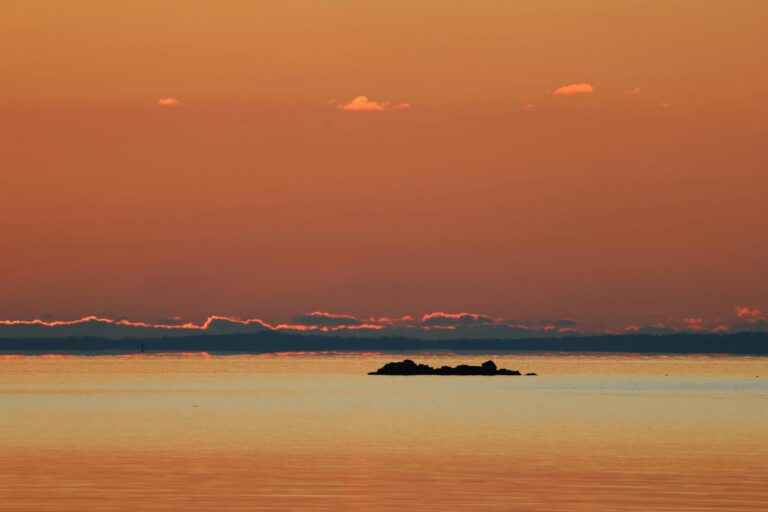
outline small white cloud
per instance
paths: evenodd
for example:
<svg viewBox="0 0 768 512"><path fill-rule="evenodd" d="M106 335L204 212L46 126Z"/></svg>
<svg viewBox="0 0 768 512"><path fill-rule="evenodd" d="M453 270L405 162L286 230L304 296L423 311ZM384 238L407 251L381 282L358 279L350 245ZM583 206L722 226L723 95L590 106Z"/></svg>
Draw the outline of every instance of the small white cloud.
<svg viewBox="0 0 768 512"><path fill-rule="evenodd" d="M586 94L592 94L594 91L594 86L586 83L576 83L560 87L554 90L553 94L557 96L563 95Z"/></svg>
<svg viewBox="0 0 768 512"><path fill-rule="evenodd" d="M393 104L389 102L378 102L369 100L366 96L358 96L348 103L339 104L339 108L344 111L354 112L371 111L378 111L404 109L410 108L411 104L405 103Z"/></svg>

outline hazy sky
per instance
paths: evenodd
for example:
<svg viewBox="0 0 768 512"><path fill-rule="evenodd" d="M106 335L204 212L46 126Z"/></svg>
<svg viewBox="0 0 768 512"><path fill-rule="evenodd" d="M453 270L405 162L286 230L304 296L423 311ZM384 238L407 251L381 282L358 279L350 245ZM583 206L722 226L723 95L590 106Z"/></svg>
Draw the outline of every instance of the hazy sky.
<svg viewBox="0 0 768 512"><path fill-rule="evenodd" d="M72 318L95 313L150 321L176 316L197 322L213 313L283 322L302 312L320 310L366 317L468 311L521 320L568 318L612 327L688 317L710 320L733 313L736 305L768 310L768 132L767 3L763 0L706 1L559 0L439 1L161 1L8 0L0 8L0 318Z"/></svg>

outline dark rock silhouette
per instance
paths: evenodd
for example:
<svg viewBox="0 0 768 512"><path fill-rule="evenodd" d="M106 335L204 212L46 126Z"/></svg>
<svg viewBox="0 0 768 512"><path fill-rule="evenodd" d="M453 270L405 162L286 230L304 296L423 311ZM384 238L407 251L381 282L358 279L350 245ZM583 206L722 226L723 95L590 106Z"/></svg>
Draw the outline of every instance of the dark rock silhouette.
<svg viewBox="0 0 768 512"><path fill-rule="evenodd" d="M507 375L520 376L521 372L514 370L503 369L497 368L496 364L492 361L487 361L480 366L463 365L459 365L455 367L443 366L439 368L435 368L424 364L418 364L409 359L399 362L391 362L374 372L370 372L369 375L473 375L484 376Z"/></svg>

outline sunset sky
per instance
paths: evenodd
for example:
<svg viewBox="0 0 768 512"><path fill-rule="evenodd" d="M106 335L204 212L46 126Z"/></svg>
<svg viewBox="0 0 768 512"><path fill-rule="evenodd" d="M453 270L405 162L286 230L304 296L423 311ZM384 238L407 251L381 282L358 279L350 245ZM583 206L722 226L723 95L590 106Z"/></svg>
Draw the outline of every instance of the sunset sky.
<svg viewBox="0 0 768 512"><path fill-rule="evenodd" d="M708 328L760 317L768 308L768 42L766 1L544 0L202 1L10 0L0 6L0 319L69 320L91 315L156 323L162 319L202 323L210 314L262 319L272 324L297 322L297 315L317 311L373 318L468 312L539 325L567 318L589 329L700 323Z"/></svg>

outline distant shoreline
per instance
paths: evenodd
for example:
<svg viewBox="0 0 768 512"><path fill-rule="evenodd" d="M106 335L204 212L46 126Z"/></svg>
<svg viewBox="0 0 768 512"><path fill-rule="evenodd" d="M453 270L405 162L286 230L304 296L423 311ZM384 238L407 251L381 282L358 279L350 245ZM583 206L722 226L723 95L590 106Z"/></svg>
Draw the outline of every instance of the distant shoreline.
<svg viewBox="0 0 768 512"><path fill-rule="evenodd" d="M445 352L590 353L740 355L768 355L768 333L640 335L636 334L592 336L576 336L556 338L496 339L444 339L440 340L393 337L363 338L286 334L274 332L262 332L253 334L201 335L179 337L110 339L97 337L35 338L0 339L0 355L66 354L72 355L129 354L141 353L143 343L145 353L174 352L207 352L213 354L257 354L281 352L420 352L424 351Z"/></svg>

